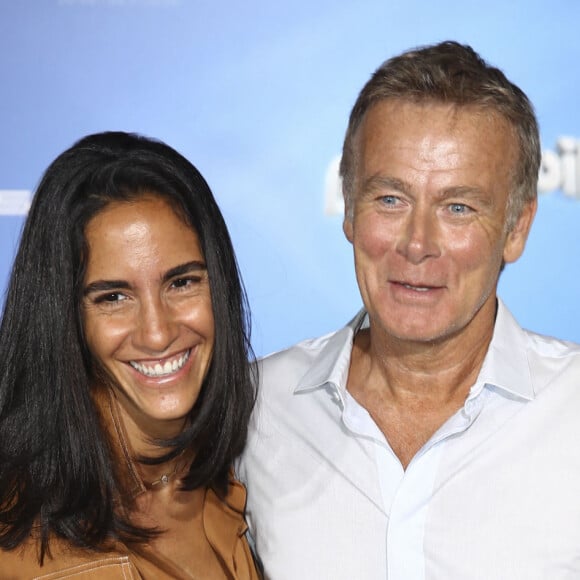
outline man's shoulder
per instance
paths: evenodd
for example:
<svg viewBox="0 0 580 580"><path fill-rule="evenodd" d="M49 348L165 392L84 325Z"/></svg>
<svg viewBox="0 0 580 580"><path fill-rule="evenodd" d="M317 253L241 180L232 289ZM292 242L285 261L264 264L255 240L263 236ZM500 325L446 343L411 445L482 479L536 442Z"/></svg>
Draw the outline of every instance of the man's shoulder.
<svg viewBox="0 0 580 580"><path fill-rule="evenodd" d="M524 330L528 347L528 355L531 360L535 360L560 369L564 369L569 366L578 369L580 366L580 344L527 330Z"/></svg>
<svg viewBox="0 0 580 580"><path fill-rule="evenodd" d="M535 389L538 393L548 386L552 388L558 386L565 387L577 400L580 392L580 344L525 330L527 342L527 355L530 371L534 379Z"/></svg>
<svg viewBox="0 0 580 580"><path fill-rule="evenodd" d="M543 381L547 384L561 374L568 378L572 374L580 377L580 344L545 334L522 328L504 304L500 302L500 309L490 351L502 354L499 361L500 365L518 369L522 374L526 374L526 367L536 379L536 383Z"/></svg>
<svg viewBox="0 0 580 580"><path fill-rule="evenodd" d="M575 359L580 357L580 344L578 343L535 332L528 330L523 330L530 344L534 348L541 352L544 356L558 358L570 358Z"/></svg>
<svg viewBox="0 0 580 580"><path fill-rule="evenodd" d="M352 322L337 330L318 337L304 340L290 347L270 354L258 360L259 392L259 400L266 400L283 402L298 391L305 391L309 392L324 385L327 381L340 381L336 374L349 361L352 345L353 329ZM356 321L359 315L352 320Z"/></svg>
<svg viewBox="0 0 580 580"><path fill-rule="evenodd" d="M338 330L318 337L306 339L295 344L289 347L269 354L258 360L258 364L263 375L267 376L271 373L277 373L283 369L290 369L297 370L310 367L327 345L330 339L337 334Z"/></svg>

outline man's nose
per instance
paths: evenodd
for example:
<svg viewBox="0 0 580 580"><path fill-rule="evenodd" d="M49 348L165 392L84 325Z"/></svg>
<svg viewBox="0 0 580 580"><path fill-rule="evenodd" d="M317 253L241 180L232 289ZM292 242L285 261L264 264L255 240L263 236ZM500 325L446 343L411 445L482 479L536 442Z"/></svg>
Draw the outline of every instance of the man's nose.
<svg viewBox="0 0 580 580"><path fill-rule="evenodd" d="M435 213L428 208L415 207L409 213L404 224L398 244L397 249L406 259L412 263L417 264L430 257L436 257L440 255L439 232L439 227Z"/></svg>

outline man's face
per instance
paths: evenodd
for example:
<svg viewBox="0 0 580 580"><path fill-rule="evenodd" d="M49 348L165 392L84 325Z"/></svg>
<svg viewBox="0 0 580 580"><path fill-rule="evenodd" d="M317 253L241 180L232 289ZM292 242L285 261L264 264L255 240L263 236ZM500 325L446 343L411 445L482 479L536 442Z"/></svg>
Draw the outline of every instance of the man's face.
<svg viewBox="0 0 580 580"><path fill-rule="evenodd" d="M506 232L506 207L518 151L516 138L508 122L498 115L476 108L433 103L420 104L391 99L380 102L369 110L357 134L353 218L344 220L346 238L353 243L358 284L373 328L387 334L387 338L415 342L437 342L470 330L490 334L495 310L495 292L502 263L515 261L522 253L536 206L528 203L512 231Z"/></svg>

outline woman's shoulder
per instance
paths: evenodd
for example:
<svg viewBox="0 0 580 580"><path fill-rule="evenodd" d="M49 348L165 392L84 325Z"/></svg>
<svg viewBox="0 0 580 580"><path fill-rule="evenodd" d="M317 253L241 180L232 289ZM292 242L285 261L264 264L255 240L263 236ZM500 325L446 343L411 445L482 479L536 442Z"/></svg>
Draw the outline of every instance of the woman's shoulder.
<svg viewBox="0 0 580 580"><path fill-rule="evenodd" d="M246 491L244 485L234 477L233 471L231 469L226 496L222 497L211 489L207 489L204 503L203 512L204 531L210 544L226 567L227 571L227 577L242 580L257 580L261 577L247 538L248 528L244 518L244 512L246 500Z"/></svg>
<svg viewBox="0 0 580 580"><path fill-rule="evenodd" d="M55 580L65 578L84 580L97 580L138 579L143 578L132 561L130 553L115 549L104 552L78 548L73 547L63 541L55 540L50 543L50 553L46 555L41 566L39 558L39 543L31 539L26 541L13 550L0 550L0 577L4 580L28 580L32 579Z"/></svg>

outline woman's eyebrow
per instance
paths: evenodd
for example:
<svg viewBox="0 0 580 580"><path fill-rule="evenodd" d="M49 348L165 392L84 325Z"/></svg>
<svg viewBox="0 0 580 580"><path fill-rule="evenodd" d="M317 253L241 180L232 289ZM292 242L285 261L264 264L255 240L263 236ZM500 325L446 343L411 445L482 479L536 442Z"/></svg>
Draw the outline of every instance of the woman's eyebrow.
<svg viewBox="0 0 580 580"><path fill-rule="evenodd" d="M130 289L130 284L124 280L97 280L87 284L83 291L83 295L86 296L92 293L99 292L103 292L121 289ZM206 271L206 264L202 261L194 260L174 267L167 271L162 278L163 282L165 282L172 278L195 271Z"/></svg>
<svg viewBox="0 0 580 580"><path fill-rule="evenodd" d="M96 292L110 291L120 289L127 289L131 286L126 281L122 280L99 280L92 282L85 287L83 291L83 295L86 296L89 294Z"/></svg>
<svg viewBox="0 0 580 580"><path fill-rule="evenodd" d="M205 271L207 268L205 262L199 260L195 260L174 267L169 270L164 274L163 279L164 282L172 278L192 272L197 271Z"/></svg>

